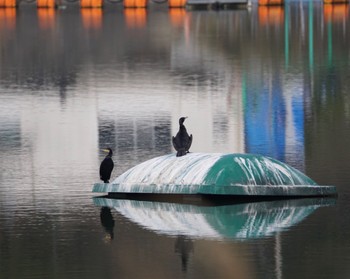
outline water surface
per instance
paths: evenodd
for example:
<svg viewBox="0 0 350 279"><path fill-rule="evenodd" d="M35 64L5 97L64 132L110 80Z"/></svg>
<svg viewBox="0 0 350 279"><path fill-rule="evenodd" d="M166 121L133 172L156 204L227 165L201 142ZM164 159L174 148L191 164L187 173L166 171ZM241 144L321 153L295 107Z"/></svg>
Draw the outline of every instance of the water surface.
<svg viewBox="0 0 350 279"><path fill-rule="evenodd" d="M320 2L289 2L283 7L258 7L254 2L252 7L236 10L204 11L168 10L166 6L152 3L148 10L124 10L119 5L109 5L103 10L80 10L72 5L55 11L39 10L28 4L16 10L0 9L0 278L288 278L344 278L349 274L350 246L349 193L350 129L350 29L348 5L325 6ZM335 203L317 202L313 210L289 203L256 208L253 204L240 207L247 219L237 221L232 205L204 207L138 203L136 207L106 208L94 202L91 187L98 179L98 168L104 154L99 150L108 146L114 150L115 169L112 176L116 177L129 168L146 160L173 152L171 137L177 132L179 116L188 116L185 125L194 138L191 152L256 153L269 156L289 164L305 173L319 184L337 186L339 197ZM158 218L172 218L184 212L181 224L187 220L202 220L207 212L215 212L209 223L233 226L267 233L208 238L199 233L186 233L193 223L165 232L156 228ZM134 220L144 213L152 223L145 225Z"/></svg>

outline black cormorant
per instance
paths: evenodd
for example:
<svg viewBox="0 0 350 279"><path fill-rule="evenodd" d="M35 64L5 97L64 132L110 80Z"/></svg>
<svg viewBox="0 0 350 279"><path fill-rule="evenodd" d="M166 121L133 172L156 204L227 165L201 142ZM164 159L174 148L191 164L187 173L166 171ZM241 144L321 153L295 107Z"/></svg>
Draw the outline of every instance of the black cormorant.
<svg viewBox="0 0 350 279"><path fill-rule="evenodd" d="M107 155L101 163L100 168L100 179L105 183L109 183L109 180L111 176L111 173L114 167L114 164L112 158L113 153L111 149L110 148L104 149L102 150L109 153Z"/></svg>
<svg viewBox="0 0 350 279"><path fill-rule="evenodd" d="M191 133L190 137L187 132L186 128L183 123L187 117L181 117L179 120L179 130L175 137L173 135L172 139L173 145L175 149L177 152L176 156L178 157L186 155L188 153L192 143L193 138Z"/></svg>

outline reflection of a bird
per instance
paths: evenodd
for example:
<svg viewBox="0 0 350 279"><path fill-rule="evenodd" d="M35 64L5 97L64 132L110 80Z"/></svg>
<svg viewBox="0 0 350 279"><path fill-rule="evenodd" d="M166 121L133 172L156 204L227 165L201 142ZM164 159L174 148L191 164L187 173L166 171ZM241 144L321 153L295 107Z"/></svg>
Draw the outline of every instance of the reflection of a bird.
<svg viewBox="0 0 350 279"><path fill-rule="evenodd" d="M183 235L179 235L176 240L175 245L175 252L180 255L181 259L182 267L182 271L186 272L187 270L188 262L190 257L190 253L192 253L194 249L192 240L188 239L184 236Z"/></svg>
<svg viewBox="0 0 350 279"><path fill-rule="evenodd" d="M109 183L109 180L111 176L111 173L114 167L114 163L112 159L113 151L109 148L105 149L102 150L109 153L107 155L101 163L100 168L100 179L105 183Z"/></svg>
<svg viewBox="0 0 350 279"><path fill-rule="evenodd" d="M105 230L108 234L111 241L114 237L114 233L113 231L115 222L111 213L111 211L109 207L104 206L101 209L100 215L101 223Z"/></svg>
<svg viewBox="0 0 350 279"><path fill-rule="evenodd" d="M179 120L179 130L175 137L172 137L173 146L177 152L176 156L178 157L186 155L188 153L192 143L193 138L191 133L190 137L187 132L186 128L183 123L187 117L181 117Z"/></svg>

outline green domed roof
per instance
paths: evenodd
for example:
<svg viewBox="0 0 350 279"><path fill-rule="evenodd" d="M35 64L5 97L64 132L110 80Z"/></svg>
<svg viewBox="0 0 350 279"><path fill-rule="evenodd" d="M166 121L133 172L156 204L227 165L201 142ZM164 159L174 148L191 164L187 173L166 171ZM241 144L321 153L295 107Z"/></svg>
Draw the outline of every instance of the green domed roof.
<svg viewBox="0 0 350 279"><path fill-rule="evenodd" d="M99 183L94 185L93 192L99 192L175 194L200 194L258 196L323 196L336 194L335 186L318 186L313 180L294 168L286 164L265 156L249 154L230 154L190 153L181 157L177 157L173 154L157 157L142 163L130 169L119 176L110 184Z"/></svg>
<svg viewBox="0 0 350 279"><path fill-rule="evenodd" d="M204 184L209 185L220 185L224 186L241 185L317 185L313 180L294 168L286 164L271 158L259 155L247 154L228 154L223 156L213 164L204 179Z"/></svg>

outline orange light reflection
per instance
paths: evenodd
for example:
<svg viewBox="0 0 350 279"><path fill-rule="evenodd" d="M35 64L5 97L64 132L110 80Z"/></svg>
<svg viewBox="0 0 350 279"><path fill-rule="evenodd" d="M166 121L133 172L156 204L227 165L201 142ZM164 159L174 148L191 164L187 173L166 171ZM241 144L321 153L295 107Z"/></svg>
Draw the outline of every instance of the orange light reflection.
<svg viewBox="0 0 350 279"><path fill-rule="evenodd" d="M280 25L284 23L284 11L283 7L279 6L261 6L258 8L259 22L262 25Z"/></svg>
<svg viewBox="0 0 350 279"><path fill-rule="evenodd" d="M180 8L185 7L186 3L186 0L169 0L168 3L169 7L172 8Z"/></svg>
<svg viewBox="0 0 350 279"><path fill-rule="evenodd" d="M0 7L16 7L16 4L17 6L16 0L0 0Z"/></svg>
<svg viewBox="0 0 350 279"><path fill-rule="evenodd" d="M81 8L101 8L103 5L103 0L80 0L80 4Z"/></svg>
<svg viewBox="0 0 350 279"><path fill-rule="evenodd" d="M6 29L11 30L15 29L16 25L16 8L4 8L0 9L0 29Z"/></svg>
<svg viewBox="0 0 350 279"><path fill-rule="evenodd" d="M325 3L323 13L324 11L324 18L326 22L341 22L345 19L347 19L349 12L349 5L347 4L338 4L334 5L330 4L326 4Z"/></svg>
<svg viewBox="0 0 350 279"><path fill-rule="evenodd" d="M99 8L93 8L89 9L81 9L81 12L83 23L84 28L89 29L100 29L102 25L102 10Z"/></svg>
<svg viewBox="0 0 350 279"><path fill-rule="evenodd" d="M49 29L53 27L55 23L55 9L53 8L39 8L38 7L37 12L39 23L39 27L44 30Z"/></svg>
<svg viewBox="0 0 350 279"><path fill-rule="evenodd" d="M40 8L55 8L56 5L55 0L37 0L37 7Z"/></svg>
<svg viewBox="0 0 350 279"><path fill-rule="evenodd" d="M124 0L124 8L146 8L147 6L147 0Z"/></svg>
<svg viewBox="0 0 350 279"><path fill-rule="evenodd" d="M127 8L129 9L124 9L124 13L127 27L132 28L142 28L146 26L146 15L147 17L146 9L142 8L134 9Z"/></svg>
<svg viewBox="0 0 350 279"><path fill-rule="evenodd" d="M261 5L283 5L284 1L285 0L258 0L258 4Z"/></svg>
<svg viewBox="0 0 350 279"><path fill-rule="evenodd" d="M186 10L182 8L171 8L173 9L169 9L169 14L172 25L176 27L180 27L184 26L186 17Z"/></svg>
<svg viewBox="0 0 350 279"><path fill-rule="evenodd" d="M349 0L324 0L324 2L323 0L324 4L348 4L349 2Z"/></svg>

